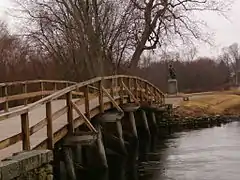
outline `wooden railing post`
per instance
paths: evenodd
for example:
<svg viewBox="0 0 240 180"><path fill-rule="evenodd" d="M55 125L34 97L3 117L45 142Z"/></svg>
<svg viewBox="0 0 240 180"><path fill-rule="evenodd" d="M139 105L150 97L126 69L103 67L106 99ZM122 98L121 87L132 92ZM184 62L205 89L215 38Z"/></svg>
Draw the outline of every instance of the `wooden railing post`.
<svg viewBox="0 0 240 180"><path fill-rule="evenodd" d="M124 91L123 87L124 89L123 84L123 78L118 79L120 80L120 104L123 104L124 99L123 95L124 97Z"/></svg>
<svg viewBox="0 0 240 180"><path fill-rule="evenodd" d="M41 98L45 97L44 96L43 94L44 88L44 83L42 82L40 82L41 94L42 92Z"/></svg>
<svg viewBox="0 0 240 180"><path fill-rule="evenodd" d="M66 95L66 101L68 102L66 102L68 110L67 113L68 129L68 134L73 134L74 132L73 119L73 115L72 100L72 92L68 92Z"/></svg>
<svg viewBox="0 0 240 180"><path fill-rule="evenodd" d="M28 111L27 113L21 114L21 121L22 137L22 144L23 150L30 150L30 133L29 126L29 122Z"/></svg>
<svg viewBox="0 0 240 180"><path fill-rule="evenodd" d="M151 93L150 96L150 103L153 104L154 93L154 89L153 86L150 86L149 88L151 92L149 93Z"/></svg>
<svg viewBox="0 0 240 180"><path fill-rule="evenodd" d="M140 102L143 102L144 98L142 86L142 80L141 82L140 85L141 83L140 88Z"/></svg>
<svg viewBox="0 0 240 180"><path fill-rule="evenodd" d="M46 111L47 127L47 148L51 150L54 148L53 135L52 117L52 107L51 102L52 101L46 103Z"/></svg>
<svg viewBox="0 0 240 180"><path fill-rule="evenodd" d="M57 83L55 81L54 86L54 91L57 91Z"/></svg>
<svg viewBox="0 0 240 180"><path fill-rule="evenodd" d="M138 94L138 88L137 79L135 79L134 82L134 89L135 93L134 93L137 100L139 99Z"/></svg>
<svg viewBox="0 0 240 180"><path fill-rule="evenodd" d="M27 84L25 82L23 85L23 93L26 94L27 92ZM24 102L25 107L28 103L28 98L25 98L24 101Z"/></svg>
<svg viewBox="0 0 240 180"><path fill-rule="evenodd" d="M155 101L157 105L159 102L160 102L157 90L155 90Z"/></svg>
<svg viewBox="0 0 240 180"><path fill-rule="evenodd" d="M2 87L3 89L2 88L3 96L4 98L5 96L6 100L4 103L4 110L6 113L9 109L8 100L8 86L7 85Z"/></svg>
<svg viewBox="0 0 240 180"><path fill-rule="evenodd" d="M132 92L131 83L131 78L128 78L127 80L128 84L127 85L128 89ZM132 96L128 95L128 102L132 103L131 102L131 97Z"/></svg>
<svg viewBox="0 0 240 180"><path fill-rule="evenodd" d="M145 88L146 102L150 103L149 102L149 96L148 85L145 81L144 83L145 85L144 89Z"/></svg>
<svg viewBox="0 0 240 180"><path fill-rule="evenodd" d="M114 97L114 78L111 79L110 93L111 97L115 98ZM113 102L112 105L111 103L112 107L114 107Z"/></svg>
<svg viewBox="0 0 240 180"><path fill-rule="evenodd" d="M90 114L89 99L89 87L87 86L85 86L84 89L85 105L85 110L86 116L89 120L90 118Z"/></svg>
<svg viewBox="0 0 240 180"><path fill-rule="evenodd" d="M104 109L103 94L103 89L102 88L103 84L103 80L102 78L99 82L99 101L100 109L100 113L104 113Z"/></svg>

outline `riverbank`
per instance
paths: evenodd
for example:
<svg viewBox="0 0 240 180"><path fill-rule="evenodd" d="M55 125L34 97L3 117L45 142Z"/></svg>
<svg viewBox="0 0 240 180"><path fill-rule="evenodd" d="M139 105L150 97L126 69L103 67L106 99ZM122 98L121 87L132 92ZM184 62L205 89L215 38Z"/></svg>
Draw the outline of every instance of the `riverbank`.
<svg viewBox="0 0 240 180"><path fill-rule="evenodd" d="M183 118L188 117L196 118L200 117L213 116L240 116L240 97L239 92L235 91L231 91L233 92L220 92L207 95L200 96L197 98L191 97L190 96L188 101L183 101L179 102L177 106L174 109L174 116L177 117Z"/></svg>

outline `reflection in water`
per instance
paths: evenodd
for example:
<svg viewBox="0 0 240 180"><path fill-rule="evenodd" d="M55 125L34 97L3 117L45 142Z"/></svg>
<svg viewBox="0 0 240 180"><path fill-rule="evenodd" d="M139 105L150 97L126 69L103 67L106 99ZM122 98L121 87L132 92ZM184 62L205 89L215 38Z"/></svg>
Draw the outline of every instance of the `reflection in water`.
<svg viewBox="0 0 240 180"><path fill-rule="evenodd" d="M240 164L240 139L239 141L240 133L240 122L232 122L234 123L227 124L220 127L216 127L204 129L174 133L164 140L160 139L154 153L150 153L148 158L150 161L146 163L142 163L140 167L140 172L143 171L143 176L141 176L140 180L199 180L216 180L214 179L223 180L239 180L240 178L239 170Z"/></svg>

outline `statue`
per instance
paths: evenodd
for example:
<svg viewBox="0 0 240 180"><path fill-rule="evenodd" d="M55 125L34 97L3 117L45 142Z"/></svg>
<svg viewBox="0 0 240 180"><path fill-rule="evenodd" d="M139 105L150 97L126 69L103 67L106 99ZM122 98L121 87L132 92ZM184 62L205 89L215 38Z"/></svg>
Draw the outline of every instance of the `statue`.
<svg viewBox="0 0 240 180"><path fill-rule="evenodd" d="M172 65L173 64L170 64L168 69L169 71L169 75L170 79L176 79L176 75L175 70Z"/></svg>

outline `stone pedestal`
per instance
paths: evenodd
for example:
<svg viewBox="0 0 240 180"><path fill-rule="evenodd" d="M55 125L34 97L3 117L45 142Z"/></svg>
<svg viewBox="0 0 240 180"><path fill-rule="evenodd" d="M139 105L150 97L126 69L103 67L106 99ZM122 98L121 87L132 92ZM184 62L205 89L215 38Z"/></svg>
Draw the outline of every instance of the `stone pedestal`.
<svg viewBox="0 0 240 180"><path fill-rule="evenodd" d="M173 95L173 94L177 94L178 93L178 89L177 80L175 79L169 79L168 82L168 94Z"/></svg>

